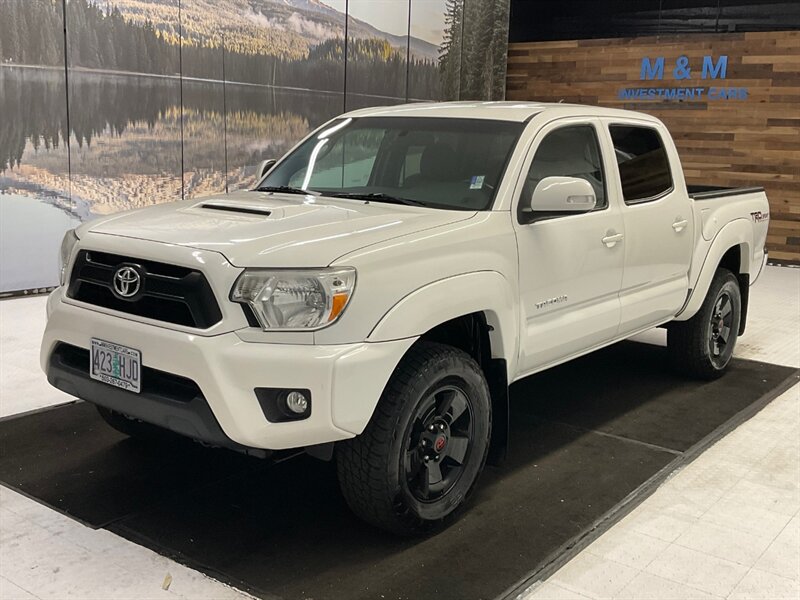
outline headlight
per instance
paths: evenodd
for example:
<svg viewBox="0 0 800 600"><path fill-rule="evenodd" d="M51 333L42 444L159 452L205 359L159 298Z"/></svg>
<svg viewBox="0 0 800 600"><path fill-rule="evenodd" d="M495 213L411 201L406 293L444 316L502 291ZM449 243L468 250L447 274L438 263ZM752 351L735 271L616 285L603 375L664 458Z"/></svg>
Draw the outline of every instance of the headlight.
<svg viewBox="0 0 800 600"><path fill-rule="evenodd" d="M60 248L60 285L65 285L66 281L66 270L73 250L78 239L74 229L71 229L66 232L62 240Z"/></svg>
<svg viewBox="0 0 800 600"><path fill-rule="evenodd" d="M342 314L352 295L356 279L355 268L336 268L311 271L299 270L295 271L248 269L236 280L231 293L231 300L250 306L264 330L285 329L318 329L333 323Z"/></svg>

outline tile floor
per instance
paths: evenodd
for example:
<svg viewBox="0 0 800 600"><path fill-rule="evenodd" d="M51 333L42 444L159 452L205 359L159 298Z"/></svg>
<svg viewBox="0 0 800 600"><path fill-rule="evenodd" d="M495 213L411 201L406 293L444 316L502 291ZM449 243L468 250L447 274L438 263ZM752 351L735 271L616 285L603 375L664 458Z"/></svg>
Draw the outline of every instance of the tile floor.
<svg viewBox="0 0 800 600"><path fill-rule="evenodd" d="M693 599L800 599L800 385L796 385L662 484L656 492L544 582L538 583L521 596L526 600L585 599L589 598L686 600ZM769 267L752 292L748 330L737 345L736 356L800 367L800 269ZM645 342L664 343L665 333L657 329L638 337Z"/></svg>
<svg viewBox="0 0 800 600"><path fill-rule="evenodd" d="M795 386L662 485L653 495L551 577L528 591L524 599L591 598L682 599L699 598L800 598L800 386ZM106 531L91 529L0 485L0 599L69 598L245 598L249 596ZM48 385L38 367L38 345L44 325L44 297L0 300L0 418L71 400ZM769 267L753 290L748 331L737 347L737 356L800 367L800 269ZM644 342L663 343L663 331L653 331L639 336ZM161 589L171 579L168 590Z"/></svg>

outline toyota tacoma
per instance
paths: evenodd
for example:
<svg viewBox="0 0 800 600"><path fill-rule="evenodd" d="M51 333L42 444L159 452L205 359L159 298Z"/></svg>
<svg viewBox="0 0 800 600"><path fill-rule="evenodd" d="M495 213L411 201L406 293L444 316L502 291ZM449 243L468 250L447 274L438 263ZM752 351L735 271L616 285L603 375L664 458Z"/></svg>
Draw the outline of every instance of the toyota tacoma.
<svg viewBox="0 0 800 600"><path fill-rule="evenodd" d="M401 535L428 531L451 519L471 495L488 456L502 456L508 433L508 387L511 382L655 327L667 328L667 356L687 376L709 379L721 376L745 327L749 288L763 268L770 207L762 188L687 187L676 148L665 126L657 118L634 112L566 104L460 102L371 108L340 115L311 133L281 159L264 163L254 190L163 204L95 219L66 234L61 248L62 281L50 297L40 361L52 386L93 404L112 427L135 437L166 429L210 445L262 456L276 450L304 449L316 457L335 460L343 495L354 512L369 523Z"/></svg>

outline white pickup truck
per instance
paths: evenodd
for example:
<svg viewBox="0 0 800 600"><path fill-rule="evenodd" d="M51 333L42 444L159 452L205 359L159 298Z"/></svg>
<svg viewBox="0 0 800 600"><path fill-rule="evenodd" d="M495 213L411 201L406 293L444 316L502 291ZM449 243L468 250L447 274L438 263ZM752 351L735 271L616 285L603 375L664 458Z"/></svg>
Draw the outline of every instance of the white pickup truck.
<svg viewBox="0 0 800 600"><path fill-rule="evenodd" d="M279 449L304 448L312 455L336 460L342 491L352 509L368 522L401 535L427 531L452 518L474 487L488 455L502 455L508 432L509 383L654 327L668 328L667 356L687 375L710 379L723 373L745 324L749 288L763 268L769 215L766 196L760 188L688 190L673 141L662 122L645 114L577 105L499 102L422 104L360 110L338 117L314 131L278 162L269 161L255 190L165 204L100 218L66 234L62 247L62 284L50 296L40 362L53 386L96 405L108 424L129 435L146 436L163 427L208 444L260 455Z"/></svg>

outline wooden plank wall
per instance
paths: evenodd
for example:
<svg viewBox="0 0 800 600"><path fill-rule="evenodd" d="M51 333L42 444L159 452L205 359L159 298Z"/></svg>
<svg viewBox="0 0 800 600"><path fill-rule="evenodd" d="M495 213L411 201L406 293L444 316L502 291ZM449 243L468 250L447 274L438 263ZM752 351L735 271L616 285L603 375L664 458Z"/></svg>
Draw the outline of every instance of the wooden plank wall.
<svg viewBox="0 0 800 600"><path fill-rule="evenodd" d="M800 31L722 34L665 36L618 39L521 43L510 44L507 80L507 99L575 102L639 110L655 115L666 123L675 138L688 183L727 186L763 185L771 203L771 224L768 241L771 258L786 262L800 262ZM676 101L619 99L620 89L639 87L692 87L696 86L743 87L749 91L746 100L728 100ZM727 80L700 79L703 57L707 56L728 55ZM644 57L665 57L664 80L640 81L641 63ZM692 72L691 80L674 80L672 71L679 56L688 56Z"/></svg>

